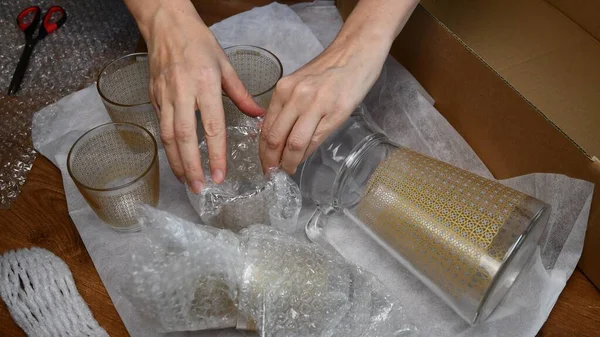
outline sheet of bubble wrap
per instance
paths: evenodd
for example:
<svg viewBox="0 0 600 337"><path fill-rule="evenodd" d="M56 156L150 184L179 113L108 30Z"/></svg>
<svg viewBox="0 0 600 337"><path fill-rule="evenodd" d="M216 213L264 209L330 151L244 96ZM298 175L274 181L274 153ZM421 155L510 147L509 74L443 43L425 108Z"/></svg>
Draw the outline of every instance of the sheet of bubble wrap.
<svg viewBox="0 0 600 337"><path fill-rule="evenodd" d="M31 142L31 119L34 112L68 94L85 87L94 81L102 66L114 58L133 51L139 36L136 26L122 0L63 0L59 1L41 0L35 2L23 0L0 0L0 7L0 99L0 208L8 208L17 196L36 155ZM7 96L8 87L25 42L24 34L17 27L16 18L20 11L31 5L41 6L42 16L51 5L60 5L66 10L68 19L62 27L39 42L35 48L20 89L16 96Z"/></svg>

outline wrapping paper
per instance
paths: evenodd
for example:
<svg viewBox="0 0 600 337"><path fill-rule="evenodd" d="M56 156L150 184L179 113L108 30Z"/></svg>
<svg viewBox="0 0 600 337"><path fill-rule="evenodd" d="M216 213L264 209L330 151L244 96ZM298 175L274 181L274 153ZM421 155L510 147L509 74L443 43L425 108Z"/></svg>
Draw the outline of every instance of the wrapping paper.
<svg viewBox="0 0 600 337"><path fill-rule="evenodd" d="M549 224L551 230L545 238L540 252L517 281L504 302L493 316L494 322L478 327L469 327L448 307L377 245L344 223L331 224L332 239L346 258L373 273L399 298L409 318L425 336L534 336L544 322L579 259L583 243L593 188L592 184L560 175L536 174L503 181L508 185L550 203L554 209ZM35 148L61 169L70 214L123 321L132 336L158 336L118 291L126 258L133 252L143 249L143 242L133 235L121 234L112 231L99 220L80 195L67 173L65 164L67 152L77 137L92 127L109 120L94 87L89 87L37 112L34 121L33 137ZM402 66L390 58L380 79L364 102L374 118L394 140L412 149L487 177L492 176L464 140L432 106L432 100ZM274 4L235 16L211 27L224 47L235 44L252 44L272 50L284 63L284 72L288 74L318 54L339 28L341 21L335 14L335 8L318 3L319 9L309 6L296 7L300 17L286 6ZM185 189L171 173L165 155L160 152L161 194L159 208L198 224L199 218L187 199ZM174 333L169 336L241 336L243 332L225 330L208 332ZM307 220L312 208L306 205L300 215L300 224ZM301 18L308 17L313 24L314 35ZM322 24L318 15L331 24ZM302 231L296 231L301 238Z"/></svg>

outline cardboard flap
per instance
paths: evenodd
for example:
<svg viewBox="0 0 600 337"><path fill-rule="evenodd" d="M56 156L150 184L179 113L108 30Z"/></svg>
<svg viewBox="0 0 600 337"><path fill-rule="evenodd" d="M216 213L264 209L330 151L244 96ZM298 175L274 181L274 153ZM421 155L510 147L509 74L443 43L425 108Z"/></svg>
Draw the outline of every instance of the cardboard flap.
<svg viewBox="0 0 600 337"><path fill-rule="evenodd" d="M574 22L564 15L551 4L543 0L470 1L466 0L423 0L423 6L505 79L528 100L581 147L589 157L600 156L600 94L600 43ZM600 10L595 16L596 24L600 25ZM595 0L589 5L600 4L600 1Z"/></svg>
<svg viewBox="0 0 600 337"><path fill-rule="evenodd" d="M546 0L583 29L596 39L600 41L600 0Z"/></svg>

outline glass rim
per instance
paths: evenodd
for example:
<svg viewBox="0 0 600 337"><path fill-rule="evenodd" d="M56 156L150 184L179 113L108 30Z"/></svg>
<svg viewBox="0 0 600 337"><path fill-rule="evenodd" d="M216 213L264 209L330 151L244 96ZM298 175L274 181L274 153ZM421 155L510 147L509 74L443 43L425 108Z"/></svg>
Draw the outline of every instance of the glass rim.
<svg viewBox="0 0 600 337"><path fill-rule="evenodd" d="M537 226L542 226L542 231L547 225L550 210L549 206L542 201L539 210L528 220L528 224L524 232L520 234L516 241L511 245L505 254L504 259L489 284L476 310L475 315L470 323L475 324L485 320L491 316L500 303L507 295L509 291L523 271L523 269L532 257L533 254L529 256L521 266L518 266L518 272L515 278L505 290L505 293L500 297L500 301L493 306L486 316L481 317L485 312L494 292L500 284L502 278L510 267L514 266L513 264L520 261L515 261L516 256L531 239L536 240L536 247L540 237L532 237ZM537 201L539 200L528 195L527 197Z"/></svg>
<svg viewBox="0 0 600 337"><path fill-rule="evenodd" d="M144 56L148 59L148 52L137 52L135 53L131 53L117 58L113 60L103 67L99 74L97 78L96 85L97 90L102 99L102 100L106 101L112 105L123 107L134 107L149 104L151 104L150 99L146 102L134 104L125 104L116 102L106 97L102 91L100 87L100 81L103 76L102 75L109 67L116 63L125 59L142 56Z"/></svg>
<svg viewBox="0 0 600 337"><path fill-rule="evenodd" d="M157 161L158 157L158 146L156 140L146 128L136 124L123 122L109 122L97 126L87 131L83 134L74 142L69 151L67 158L67 170L71 178L77 186L83 187L89 190L100 192L107 192L119 190L132 185L147 175ZM76 145L92 132L99 129L109 126L117 126L119 125L131 127L140 129L148 135L149 135L153 145L154 151L152 160L146 169L134 179L124 184L118 186L106 188L99 188L91 187L79 181L72 172L71 165L71 158Z"/></svg>
<svg viewBox="0 0 600 337"><path fill-rule="evenodd" d="M257 94L249 94L254 98L263 95L268 92L273 90L276 86L278 82L283 76L283 66L279 58L272 52L264 48L258 46L252 45L233 45L222 49L227 55L227 51L236 48L247 48L248 50L257 49L264 52L273 57L276 61L279 67L279 74L277 79L274 84L267 89ZM222 96L229 98L223 90L222 92Z"/></svg>

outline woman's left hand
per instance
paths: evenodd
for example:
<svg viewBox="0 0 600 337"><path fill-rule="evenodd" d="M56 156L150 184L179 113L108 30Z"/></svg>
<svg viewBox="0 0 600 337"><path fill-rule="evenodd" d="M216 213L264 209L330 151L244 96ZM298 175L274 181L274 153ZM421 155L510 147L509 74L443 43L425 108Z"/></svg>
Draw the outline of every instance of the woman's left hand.
<svg viewBox="0 0 600 337"><path fill-rule="evenodd" d="M282 169L291 174L295 173L297 166L309 155L338 127L345 121L364 98L380 74L388 50L384 48L375 53L368 43L346 38L344 42L336 41L321 54L309 63L292 74L283 78L278 82L261 129L259 154L264 172L280 165Z"/></svg>

